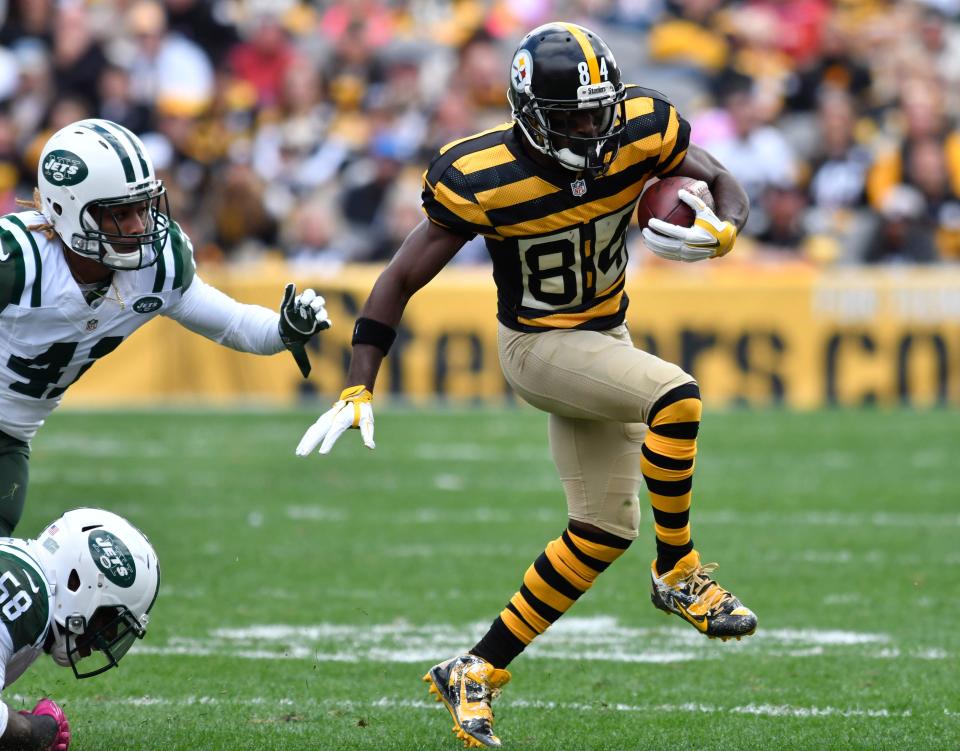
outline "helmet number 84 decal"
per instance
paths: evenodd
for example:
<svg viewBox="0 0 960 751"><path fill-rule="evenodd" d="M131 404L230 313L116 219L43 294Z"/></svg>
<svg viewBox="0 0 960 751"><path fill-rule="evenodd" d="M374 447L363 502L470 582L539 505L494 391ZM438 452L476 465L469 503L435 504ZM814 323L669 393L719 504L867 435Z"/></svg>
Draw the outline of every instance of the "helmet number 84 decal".
<svg viewBox="0 0 960 751"><path fill-rule="evenodd" d="M578 63L578 69L581 85L585 86L591 84L591 77L588 63L585 60ZM608 78L608 70L605 57L601 56L598 58L599 64L599 74L605 82Z"/></svg>
<svg viewBox="0 0 960 751"><path fill-rule="evenodd" d="M0 576L0 611L6 620L13 621L28 611L33 603L30 595L11 572L7 571ZM8 584L12 586L18 590L11 595Z"/></svg>

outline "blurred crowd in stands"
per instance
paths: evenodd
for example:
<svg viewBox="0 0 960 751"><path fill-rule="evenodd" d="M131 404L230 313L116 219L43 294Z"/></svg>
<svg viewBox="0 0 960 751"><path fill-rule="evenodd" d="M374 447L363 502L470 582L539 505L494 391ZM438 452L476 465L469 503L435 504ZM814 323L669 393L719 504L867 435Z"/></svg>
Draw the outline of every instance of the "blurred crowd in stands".
<svg viewBox="0 0 960 751"><path fill-rule="evenodd" d="M627 81L663 91L692 124L693 140L716 155L746 185L754 208L736 255L756 261L791 261L821 265L869 263L938 263L960 260L960 0L739 0L73 0L0 0L0 214L15 210L14 197L30 197L44 139L67 122L89 116L110 118L141 134L168 187L173 214L193 238L200 263L239 263L274 256L309 265L387 260L420 218L420 175L435 150L450 141L510 119L505 96L512 53L523 32L542 22L561 19L583 23L602 35L613 50ZM460 263L486 263L483 247L474 241L460 255ZM636 234L633 258L651 263Z"/></svg>

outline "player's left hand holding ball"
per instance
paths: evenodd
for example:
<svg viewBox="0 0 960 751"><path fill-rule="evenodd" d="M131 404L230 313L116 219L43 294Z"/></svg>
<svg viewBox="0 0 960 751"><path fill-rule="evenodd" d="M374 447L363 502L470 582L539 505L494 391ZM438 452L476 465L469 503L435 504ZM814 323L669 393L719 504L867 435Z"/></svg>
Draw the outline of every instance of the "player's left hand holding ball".
<svg viewBox="0 0 960 751"><path fill-rule="evenodd" d="M311 426L307 430L301 439L296 449L297 456L307 456L319 445L319 454L328 454L335 443L346 430L353 428L359 428L364 445L370 449L374 449L374 420L372 406L372 394L363 384L346 388L341 393L338 401Z"/></svg>
<svg viewBox="0 0 960 751"><path fill-rule="evenodd" d="M651 218L642 233L645 242L654 253L662 258L684 262L692 262L724 256L733 248L737 235L736 227L730 222L720 219L707 205L702 199L686 190L680 189L678 193L679 198L694 210L696 214L693 225L686 227L668 223L656 218Z"/></svg>
<svg viewBox="0 0 960 751"><path fill-rule="evenodd" d="M316 334L332 326L325 307L325 300L312 289L307 289L297 296L295 283L287 283L280 308L279 333L285 347L290 350L302 373L305 378L310 374L311 366L305 348L306 342Z"/></svg>

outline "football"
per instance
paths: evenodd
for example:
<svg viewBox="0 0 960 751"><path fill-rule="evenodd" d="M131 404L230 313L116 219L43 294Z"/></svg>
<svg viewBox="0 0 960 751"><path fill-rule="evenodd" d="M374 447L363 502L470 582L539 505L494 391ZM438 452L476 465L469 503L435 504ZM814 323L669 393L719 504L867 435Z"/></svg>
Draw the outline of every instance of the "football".
<svg viewBox="0 0 960 751"><path fill-rule="evenodd" d="M683 175L661 179L648 187L641 196L637 209L637 222L641 228L646 227L651 218L656 218L669 223L686 227L692 226L695 218L695 211L678 197L679 189L685 189L701 198L711 209L715 208L713 199L705 182Z"/></svg>

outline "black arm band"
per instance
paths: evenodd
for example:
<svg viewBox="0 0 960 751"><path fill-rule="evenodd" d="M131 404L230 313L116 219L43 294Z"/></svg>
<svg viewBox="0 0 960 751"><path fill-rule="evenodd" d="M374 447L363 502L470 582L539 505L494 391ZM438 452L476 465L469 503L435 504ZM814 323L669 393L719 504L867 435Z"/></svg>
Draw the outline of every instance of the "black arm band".
<svg viewBox="0 0 960 751"><path fill-rule="evenodd" d="M351 345L364 344L375 346L387 355L396 337L397 333L393 327L372 319L361 317L356 320L351 341Z"/></svg>

